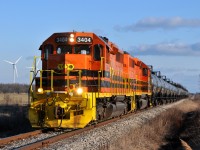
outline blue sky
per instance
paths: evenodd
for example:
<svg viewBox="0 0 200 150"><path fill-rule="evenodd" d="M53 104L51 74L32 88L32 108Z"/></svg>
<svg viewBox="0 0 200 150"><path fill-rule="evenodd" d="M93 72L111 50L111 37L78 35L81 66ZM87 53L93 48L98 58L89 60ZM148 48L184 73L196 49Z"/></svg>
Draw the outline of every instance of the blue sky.
<svg viewBox="0 0 200 150"><path fill-rule="evenodd" d="M200 15L199 11L200 1L196 0L191 1L185 0L175 0L171 1L163 0L153 0L149 1L145 0L126 0L122 1L112 0L103 0L99 1L87 0L84 1L80 0L73 1L61 0L57 1L49 0L33 0L35 1L19 0L15 1L11 0L2 0L0 6L0 46L1 44L0 66L1 71L0 78L0 83L13 83L12 66L2 60L8 60L14 62L21 56L21 60L17 63L18 75L16 82L21 83L29 83L29 71L26 67L31 66L34 55L40 56L39 46L42 42L55 32L66 32L74 30L77 31L94 32L98 35L106 36L120 48L139 58L149 65L153 65L155 70L160 70L162 74L174 81L182 84L191 92L200 92L200 80L199 76L200 72Z"/></svg>

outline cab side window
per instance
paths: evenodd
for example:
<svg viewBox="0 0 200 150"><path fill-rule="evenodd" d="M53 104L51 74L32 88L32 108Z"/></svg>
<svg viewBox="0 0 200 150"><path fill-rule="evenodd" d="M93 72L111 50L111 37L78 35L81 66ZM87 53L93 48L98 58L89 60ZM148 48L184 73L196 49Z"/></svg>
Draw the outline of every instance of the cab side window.
<svg viewBox="0 0 200 150"><path fill-rule="evenodd" d="M101 58L103 51L103 46L99 44L95 44L97 45L94 45L94 60L98 61L102 59Z"/></svg>
<svg viewBox="0 0 200 150"><path fill-rule="evenodd" d="M47 60L48 60L48 58L49 54L53 54L53 46L50 44L46 45L45 44L44 51L44 59Z"/></svg>
<svg viewBox="0 0 200 150"><path fill-rule="evenodd" d="M135 62L134 64L134 60L130 59L129 60L129 67L130 67L134 68Z"/></svg>
<svg viewBox="0 0 200 150"><path fill-rule="evenodd" d="M143 68L142 70L143 74L143 76L148 76L148 69L147 68Z"/></svg>
<svg viewBox="0 0 200 150"><path fill-rule="evenodd" d="M57 54L71 54L72 52L72 46L70 45L61 45L57 47Z"/></svg>

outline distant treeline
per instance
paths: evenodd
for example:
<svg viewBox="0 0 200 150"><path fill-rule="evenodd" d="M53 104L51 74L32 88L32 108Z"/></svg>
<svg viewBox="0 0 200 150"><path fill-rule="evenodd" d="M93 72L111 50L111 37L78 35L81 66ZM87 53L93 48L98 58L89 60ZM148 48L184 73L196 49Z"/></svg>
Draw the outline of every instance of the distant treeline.
<svg viewBox="0 0 200 150"><path fill-rule="evenodd" d="M28 93L29 87L29 85L27 84L6 84L0 83L0 93Z"/></svg>

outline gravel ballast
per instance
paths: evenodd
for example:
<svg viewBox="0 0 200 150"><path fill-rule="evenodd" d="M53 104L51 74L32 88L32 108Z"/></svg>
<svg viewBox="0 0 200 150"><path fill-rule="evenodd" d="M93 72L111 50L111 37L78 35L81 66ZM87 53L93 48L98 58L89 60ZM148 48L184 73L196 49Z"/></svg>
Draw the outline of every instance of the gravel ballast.
<svg viewBox="0 0 200 150"><path fill-rule="evenodd" d="M45 149L56 149L61 150L65 149L74 150L86 150L90 149L91 150L95 150L105 148L109 145L116 142L118 138L129 133L131 129L136 129L150 120L154 118L163 112L172 107L184 101L186 99L170 104L156 107L156 108L149 109L140 113L136 114L133 114L133 115L127 118L122 119L99 128L94 129L90 131L85 132L79 135L77 135L67 139L63 139L63 140L56 143L54 143L48 146L48 148L42 148Z"/></svg>

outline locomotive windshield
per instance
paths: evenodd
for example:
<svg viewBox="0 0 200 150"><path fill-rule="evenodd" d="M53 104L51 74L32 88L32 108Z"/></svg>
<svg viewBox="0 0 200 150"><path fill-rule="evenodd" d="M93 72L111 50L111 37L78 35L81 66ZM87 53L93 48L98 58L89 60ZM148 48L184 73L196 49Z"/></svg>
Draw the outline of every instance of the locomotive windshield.
<svg viewBox="0 0 200 150"><path fill-rule="evenodd" d="M77 54L90 54L90 45L75 45L74 49L74 53Z"/></svg>
<svg viewBox="0 0 200 150"><path fill-rule="evenodd" d="M57 47L57 54L88 54L86 55L90 54L91 50L90 45L73 45L75 46L67 45L61 45Z"/></svg>
<svg viewBox="0 0 200 150"><path fill-rule="evenodd" d="M61 45L63 46L58 46L57 50L57 54L71 54L72 52L72 46L70 45Z"/></svg>

